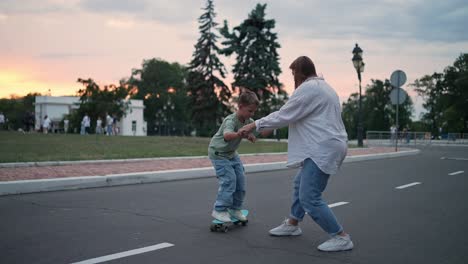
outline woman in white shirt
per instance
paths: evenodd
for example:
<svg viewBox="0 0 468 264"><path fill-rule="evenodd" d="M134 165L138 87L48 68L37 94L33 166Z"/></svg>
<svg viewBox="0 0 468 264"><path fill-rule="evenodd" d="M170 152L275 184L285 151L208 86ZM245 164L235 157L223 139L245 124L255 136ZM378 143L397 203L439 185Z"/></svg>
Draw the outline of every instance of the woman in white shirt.
<svg viewBox="0 0 468 264"><path fill-rule="evenodd" d="M268 129L274 129L289 126L288 151L288 158L287 167L301 167L294 181L294 193L289 218L281 225L269 231L272 236L293 236L303 234L298 225L306 213L326 232L332 237L317 248L322 251L336 251L349 250L353 248L353 243L349 235L345 233L332 211L322 197L322 193L325 189L330 175L336 173L346 156L347 150L347 136L341 115L341 108L337 94L322 78L317 76L314 64L307 56L301 56L294 61L290 67L294 76L296 89L288 101L281 109L242 128L246 133L256 128L258 132Z"/></svg>

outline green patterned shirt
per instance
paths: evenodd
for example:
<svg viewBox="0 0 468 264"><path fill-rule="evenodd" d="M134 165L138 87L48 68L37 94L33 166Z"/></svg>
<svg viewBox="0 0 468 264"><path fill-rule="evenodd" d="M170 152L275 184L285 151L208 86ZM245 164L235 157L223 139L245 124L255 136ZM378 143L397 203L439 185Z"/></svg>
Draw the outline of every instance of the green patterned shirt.
<svg viewBox="0 0 468 264"><path fill-rule="evenodd" d="M230 141L224 141L224 133L229 132L237 132L241 128L246 125L253 122L255 120L251 119L247 120L243 123L238 120L236 112L225 118L218 131L212 138L209 145L208 151L208 155L210 159L231 159L238 154L237 150L242 140L242 138L235 139ZM258 133L254 131L254 135L258 137Z"/></svg>

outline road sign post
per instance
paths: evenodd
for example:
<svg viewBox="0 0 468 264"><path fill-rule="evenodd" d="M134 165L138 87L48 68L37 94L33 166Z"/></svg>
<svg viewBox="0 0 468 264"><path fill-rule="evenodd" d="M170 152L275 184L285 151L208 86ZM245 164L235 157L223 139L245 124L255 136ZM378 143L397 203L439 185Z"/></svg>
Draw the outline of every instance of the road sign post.
<svg viewBox="0 0 468 264"><path fill-rule="evenodd" d="M392 86L394 87L390 95L392 102L392 103L396 104L396 132L395 149L396 153L398 150L398 143L399 121L399 105L402 103L406 100L406 93L400 88L406 81L406 75L403 71L399 70L395 70L391 75L390 81ZM400 93L404 93L404 97L400 99ZM394 102L394 98L395 100L396 98L395 103ZM393 91L396 90L396 92ZM394 94L393 96L391 95Z"/></svg>

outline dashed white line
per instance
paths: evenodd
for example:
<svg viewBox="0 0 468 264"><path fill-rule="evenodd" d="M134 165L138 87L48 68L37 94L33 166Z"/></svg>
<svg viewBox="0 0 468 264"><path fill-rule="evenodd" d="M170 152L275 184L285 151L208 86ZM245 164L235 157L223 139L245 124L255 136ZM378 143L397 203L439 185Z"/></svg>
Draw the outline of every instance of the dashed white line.
<svg viewBox="0 0 468 264"><path fill-rule="evenodd" d="M397 189L402 189L410 187L421 184L421 182L414 182L412 183L396 187L394 188Z"/></svg>
<svg viewBox="0 0 468 264"><path fill-rule="evenodd" d="M328 206L331 208L347 204L350 202L336 202L338 203L329 204Z"/></svg>
<svg viewBox="0 0 468 264"><path fill-rule="evenodd" d="M450 173L447 175L455 175L460 174L465 172L463 171L457 171L455 172Z"/></svg>
<svg viewBox="0 0 468 264"><path fill-rule="evenodd" d="M468 161L468 158L464 158L452 157L441 157L442 160L451 160L464 161Z"/></svg>
<svg viewBox="0 0 468 264"><path fill-rule="evenodd" d="M78 262L72 263L73 264L92 264L99 263L112 260L126 257L139 254L145 253L147 252L161 249L174 246L173 244L167 243L161 243L154 245L150 246L136 249L118 253L113 254L96 258L86 260Z"/></svg>

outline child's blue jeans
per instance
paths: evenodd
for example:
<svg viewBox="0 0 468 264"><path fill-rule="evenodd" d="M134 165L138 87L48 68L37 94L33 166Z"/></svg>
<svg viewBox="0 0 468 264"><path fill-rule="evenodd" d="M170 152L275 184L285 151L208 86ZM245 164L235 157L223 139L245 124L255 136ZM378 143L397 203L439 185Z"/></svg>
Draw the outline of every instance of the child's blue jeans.
<svg viewBox="0 0 468 264"><path fill-rule="evenodd" d="M214 204L214 209L217 211L225 211L228 209L241 209L244 200L245 194L245 184L244 167L238 155L231 159L210 159L213 165L217 175L219 187L216 200Z"/></svg>
<svg viewBox="0 0 468 264"><path fill-rule="evenodd" d="M302 221L303 218L306 212L324 231L333 236L343 231L343 228L338 222L334 214L322 198L322 193L325 189L328 183L329 175L321 171L312 159L309 158L304 160L302 168L295 177L294 182L294 189L293 200L291 208L290 218Z"/></svg>

